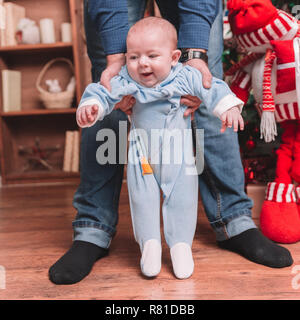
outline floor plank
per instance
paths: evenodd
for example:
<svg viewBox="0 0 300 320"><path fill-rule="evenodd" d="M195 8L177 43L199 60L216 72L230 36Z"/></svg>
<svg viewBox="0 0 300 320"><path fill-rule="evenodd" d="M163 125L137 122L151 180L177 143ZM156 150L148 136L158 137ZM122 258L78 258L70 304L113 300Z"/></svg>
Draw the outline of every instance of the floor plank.
<svg viewBox="0 0 300 320"><path fill-rule="evenodd" d="M72 240L72 230L71 223L75 216L75 210L72 206L72 199L76 186L61 184L1 187L0 192L0 260L0 272L5 270L5 289L0 285L0 299L106 299L110 300L145 299L159 299L163 300L174 299L186 300L211 299L299 299L300 290L296 276L292 271L300 259L300 244L285 245L291 252L295 262L293 266L282 269L273 269L252 263L236 254L219 249L216 245L214 234L208 223L200 203L197 230L193 246L195 265L195 271L192 277L186 280L177 280L172 273L169 250L163 242L163 261L161 273L154 279L147 279L141 275L139 267L140 252L133 238L126 185L124 182L120 203L120 215L117 235L112 243L109 256L97 262L89 276L78 284L58 286L51 283L48 279L48 268L70 247Z"/></svg>

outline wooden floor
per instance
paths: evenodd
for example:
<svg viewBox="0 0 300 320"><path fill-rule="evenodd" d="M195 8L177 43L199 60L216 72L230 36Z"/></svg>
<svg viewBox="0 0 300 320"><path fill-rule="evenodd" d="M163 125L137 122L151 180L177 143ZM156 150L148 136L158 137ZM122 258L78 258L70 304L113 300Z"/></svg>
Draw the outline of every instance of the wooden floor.
<svg viewBox="0 0 300 320"><path fill-rule="evenodd" d="M157 299L165 300L174 299L186 300L215 299L300 299L300 266L297 270L297 262L300 265L300 243L286 246L291 252L295 261L293 266L282 269L273 269L252 263L236 254L219 249L215 243L215 237L200 207L199 218L196 235L193 246L195 269L193 276L186 280L178 280L173 276L168 247L164 243L162 271L156 279L146 279L140 274L139 263L140 255L138 247L133 238L126 186L124 182L121 198L118 232L111 246L110 255L96 263L90 275L78 284L58 286L51 283L48 279L48 268L70 247L72 240L72 232L71 223L75 216L75 211L71 203L76 186L59 184L49 185L4 187L0 188L0 274L0 299L100 299L117 300L140 299L144 300Z"/></svg>

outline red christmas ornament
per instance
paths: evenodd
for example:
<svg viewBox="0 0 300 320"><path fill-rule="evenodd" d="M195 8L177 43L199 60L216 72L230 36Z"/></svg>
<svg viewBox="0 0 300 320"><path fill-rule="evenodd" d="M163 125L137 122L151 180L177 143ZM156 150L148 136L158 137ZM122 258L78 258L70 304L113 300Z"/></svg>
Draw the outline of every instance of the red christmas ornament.
<svg viewBox="0 0 300 320"><path fill-rule="evenodd" d="M246 147L248 151L249 151L253 150L256 146L256 143L251 139L246 142Z"/></svg>

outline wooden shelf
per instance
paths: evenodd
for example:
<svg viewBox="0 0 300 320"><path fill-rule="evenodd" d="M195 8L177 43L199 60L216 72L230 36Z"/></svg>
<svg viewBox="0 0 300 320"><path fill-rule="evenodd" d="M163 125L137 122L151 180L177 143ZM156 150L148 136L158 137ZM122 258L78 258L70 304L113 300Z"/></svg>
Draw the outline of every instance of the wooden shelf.
<svg viewBox="0 0 300 320"><path fill-rule="evenodd" d="M56 50L62 48L72 48L72 43L56 42L57 43L47 44L33 44L35 45L27 44L22 44L15 46L10 46L0 47L0 54L2 53L25 52L45 51L52 50L50 49Z"/></svg>
<svg viewBox="0 0 300 320"><path fill-rule="evenodd" d="M41 19L46 17L53 20L56 43L46 44L23 44L0 47L0 161L1 179L3 184L11 184L49 182L72 182L76 183L79 179L79 172L67 172L63 171L65 155L66 131L79 131L76 121L76 109L86 84L84 75L86 69L83 58L86 53L86 47L81 32L83 25L83 0L43 0L37 5L36 0L13 0L14 4L22 6L26 9L26 17L34 21L38 24ZM65 58L72 62L73 68L61 62L55 63L47 70L40 82L41 87L47 91L46 79L57 79L62 89L66 88L72 76L75 77L76 88L71 108L47 109L43 104L36 86L37 79L46 64L56 58ZM3 112L3 93L2 70L14 70L21 73L21 111ZM71 23L72 42L61 42L61 25L66 22ZM34 165L32 161L37 160L41 157L41 152L53 169L52 171L43 170L43 166ZM20 147L24 147L25 153L20 152ZM37 156L30 159L31 152ZM42 151L37 151L37 143Z"/></svg>
<svg viewBox="0 0 300 320"><path fill-rule="evenodd" d="M25 116L42 115L61 114L71 114L76 113L76 108L63 108L61 109L35 109L18 111L10 112L0 112L0 116L5 117Z"/></svg>

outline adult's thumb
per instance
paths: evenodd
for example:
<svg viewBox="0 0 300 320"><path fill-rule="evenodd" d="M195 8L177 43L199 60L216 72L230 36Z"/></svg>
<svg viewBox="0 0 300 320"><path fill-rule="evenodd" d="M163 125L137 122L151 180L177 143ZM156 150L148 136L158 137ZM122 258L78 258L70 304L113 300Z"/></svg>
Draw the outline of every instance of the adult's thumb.
<svg viewBox="0 0 300 320"><path fill-rule="evenodd" d="M111 91L110 81L110 77L107 73L106 74L104 70L103 72L100 79L100 84L104 86L108 91Z"/></svg>

